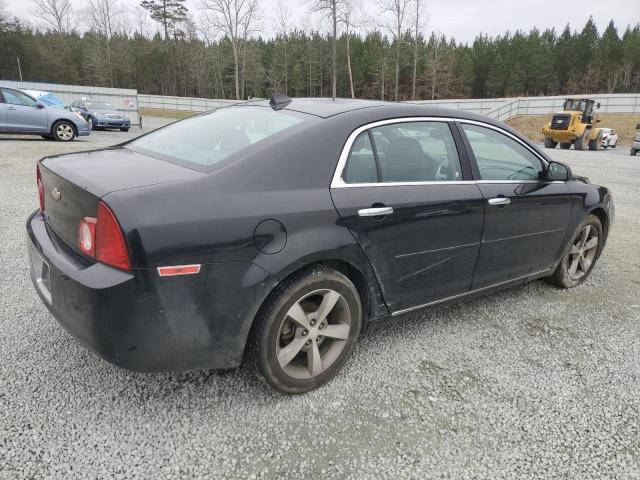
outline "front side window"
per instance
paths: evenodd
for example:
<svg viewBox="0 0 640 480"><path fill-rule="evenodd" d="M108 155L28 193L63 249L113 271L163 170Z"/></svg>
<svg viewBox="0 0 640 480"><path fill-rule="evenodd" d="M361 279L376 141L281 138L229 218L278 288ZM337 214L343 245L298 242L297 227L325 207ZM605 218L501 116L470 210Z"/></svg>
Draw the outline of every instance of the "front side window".
<svg viewBox="0 0 640 480"><path fill-rule="evenodd" d="M544 169L541 161L529 150L521 144L504 134L492 129L471 124L462 123L462 125L474 154L479 171L481 180L538 180L544 177Z"/></svg>
<svg viewBox="0 0 640 480"><path fill-rule="evenodd" d="M25 94L14 90L6 89L1 89L5 100L5 103L15 105L19 105L33 107L37 106L37 101Z"/></svg>
<svg viewBox="0 0 640 480"><path fill-rule="evenodd" d="M203 171L209 171L233 156L276 135L302 125L318 121L318 117L312 115L286 110L275 111L270 108L254 106L240 106L223 108L209 113L188 118L152 132L125 145L129 149L167 161Z"/></svg>

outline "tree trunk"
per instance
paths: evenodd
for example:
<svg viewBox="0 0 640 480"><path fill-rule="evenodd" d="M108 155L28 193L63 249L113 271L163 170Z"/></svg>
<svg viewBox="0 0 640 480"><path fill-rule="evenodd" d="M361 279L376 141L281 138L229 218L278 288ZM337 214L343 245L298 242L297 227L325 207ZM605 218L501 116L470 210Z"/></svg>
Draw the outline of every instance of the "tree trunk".
<svg viewBox="0 0 640 480"><path fill-rule="evenodd" d="M239 67L239 58L238 45L234 42L233 46L234 62L235 89L236 99L239 100L241 99L240 94L240 90Z"/></svg>
<svg viewBox="0 0 640 480"><path fill-rule="evenodd" d="M400 60L400 56L401 34L400 25L398 25L397 35L396 39L397 43L396 50L395 75L394 99L394 101L398 102L399 92L399 82Z"/></svg>
<svg viewBox="0 0 640 480"><path fill-rule="evenodd" d="M352 71L350 57L350 36L348 30L347 33L346 44L347 62L348 70L350 86L351 98L355 98Z"/></svg>
<svg viewBox="0 0 640 480"><path fill-rule="evenodd" d="M332 97L334 101L336 99L337 81L337 0L332 0L332 11L333 31L332 54Z"/></svg>
<svg viewBox="0 0 640 480"><path fill-rule="evenodd" d="M418 52L419 30L419 18L420 0L415 0L416 4L415 34L414 45L413 73L412 86L412 100L416 100L416 88L417 66Z"/></svg>

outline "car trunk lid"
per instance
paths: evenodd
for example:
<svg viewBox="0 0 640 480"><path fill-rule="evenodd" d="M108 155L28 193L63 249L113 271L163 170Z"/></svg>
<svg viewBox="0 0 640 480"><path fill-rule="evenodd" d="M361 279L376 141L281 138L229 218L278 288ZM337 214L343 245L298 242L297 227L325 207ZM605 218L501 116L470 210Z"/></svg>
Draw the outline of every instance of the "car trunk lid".
<svg viewBox="0 0 640 480"><path fill-rule="evenodd" d="M123 148L116 148L99 150L46 158L41 161L39 165L44 190L45 208L45 219L48 225L58 237L78 252L77 234L80 221L85 217L96 217L98 201L110 192L173 182L186 181L198 178L205 174Z"/></svg>

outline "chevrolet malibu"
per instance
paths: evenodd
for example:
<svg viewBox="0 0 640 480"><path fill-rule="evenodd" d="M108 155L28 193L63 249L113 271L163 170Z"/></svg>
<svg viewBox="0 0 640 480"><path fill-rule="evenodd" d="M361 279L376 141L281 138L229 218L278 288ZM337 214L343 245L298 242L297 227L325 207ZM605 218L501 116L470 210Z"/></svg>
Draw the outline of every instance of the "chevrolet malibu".
<svg viewBox="0 0 640 480"><path fill-rule="evenodd" d="M552 160L512 129L483 116L425 106L348 100L294 99L275 94L270 101L248 102L183 120L116 147L41 159L36 172L41 207L27 220L31 274L37 292L54 317L84 344L112 363L131 370L156 371L238 367L244 360L252 365L261 379L283 393L302 393L318 387L336 375L351 354L361 332L369 326L541 278L563 288L578 286L589 276L601 252L613 220L614 207L609 190L572 174L568 167Z"/></svg>

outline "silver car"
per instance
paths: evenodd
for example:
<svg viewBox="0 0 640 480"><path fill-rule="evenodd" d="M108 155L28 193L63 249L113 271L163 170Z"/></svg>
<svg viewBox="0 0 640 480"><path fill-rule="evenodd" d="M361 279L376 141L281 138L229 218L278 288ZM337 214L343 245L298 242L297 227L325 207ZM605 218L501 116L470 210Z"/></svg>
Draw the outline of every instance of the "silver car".
<svg viewBox="0 0 640 480"><path fill-rule="evenodd" d="M6 87L0 87L0 133L36 134L48 139L50 138L65 142L74 140L78 136L85 136L90 134L90 126L79 114L58 106L49 105L20 90Z"/></svg>

